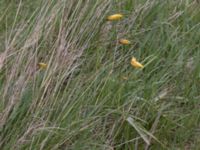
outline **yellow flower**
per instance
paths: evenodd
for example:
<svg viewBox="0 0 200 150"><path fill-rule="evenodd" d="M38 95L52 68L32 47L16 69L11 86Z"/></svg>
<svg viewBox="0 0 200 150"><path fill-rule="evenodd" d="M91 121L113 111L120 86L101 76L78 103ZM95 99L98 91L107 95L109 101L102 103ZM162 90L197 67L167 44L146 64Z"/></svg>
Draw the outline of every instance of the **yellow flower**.
<svg viewBox="0 0 200 150"><path fill-rule="evenodd" d="M42 63L38 63L39 68L42 69L46 69L47 68L47 64L40 62Z"/></svg>
<svg viewBox="0 0 200 150"><path fill-rule="evenodd" d="M125 39L121 39L120 38L119 43L125 45L129 45L131 42L129 40Z"/></svg>
<svg viewBox="0 0 200 150"><path fill-rule="evenodd" d="M107 17L108 22L109 21L112 21L119 20L123 18L123 15L121 14L114 14Z"/></svg>
<svg viewBox="0 0 200 150"><path fill-rule="evenodd" d="M133 57L131 60L131 65L136 68L143 68L144 66L136 60L137 59Z"/></svg>

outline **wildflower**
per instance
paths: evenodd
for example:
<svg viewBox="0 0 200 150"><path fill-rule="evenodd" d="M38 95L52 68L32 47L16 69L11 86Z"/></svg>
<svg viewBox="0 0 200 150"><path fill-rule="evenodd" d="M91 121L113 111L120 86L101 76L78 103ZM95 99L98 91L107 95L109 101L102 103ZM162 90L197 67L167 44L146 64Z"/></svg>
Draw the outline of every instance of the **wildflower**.
<svg viewBox="0 0 200 150"><path fill-rule="evenodd" d="M38 63L39 68L42 69L46 69L47 68L47 64L40 62L42 63Z"/></svg>
<svg viewBox="0 0 200 150"><path fill-rule="evenodd" d="M119 43L125 45L129 45L131 42L129 40L125 39L121 39L120 38Z"/></svg>
<svg viewBox="0 0 200 150"><path fill-rule="evenodd" d="M123 15L121 14L114 14L107 17L108 22L109 21L112 21L119 20L123 18Z"/></svg>
<svg viewBox="0 0 200 150"><path fill-rule="evenodd" d="M131 60L131 65L136 68L143 68L144 66L136 60L137 59L133 57Z"/></svg>

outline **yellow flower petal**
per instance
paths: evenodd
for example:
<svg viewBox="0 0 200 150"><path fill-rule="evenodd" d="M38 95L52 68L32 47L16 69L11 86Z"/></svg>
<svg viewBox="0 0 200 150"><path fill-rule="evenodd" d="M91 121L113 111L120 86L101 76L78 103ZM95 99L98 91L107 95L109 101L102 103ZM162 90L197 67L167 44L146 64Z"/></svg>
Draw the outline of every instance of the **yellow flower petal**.
<svg viewBox="0 0 200 150"><path fill-rule="evenodd" d="M129 40L125 39L121 39L120 38L119 43L125 45L129 45L131 42Z"/></svg>
<svg viewBox="0 0 200 150"><path fill-rule="evenodd" d="M136 60L137 59L133 57L131 60L131 65L136 68L143 68L144 66Z"/></svg>
<svg viewBox="0 0 200 150"><path fill-rule="evenodd" d="M107 17L108 22L109 21L112 21L119 20L123 18L123 15L121 14L114 14Z"/></svg>
<svg viewBox="0 0 200 150"><path fill-rule="evenodd" d="M42 69L46 69L47 68L47 64L40 62L42 63L38 63L39 68Z"/></svg>

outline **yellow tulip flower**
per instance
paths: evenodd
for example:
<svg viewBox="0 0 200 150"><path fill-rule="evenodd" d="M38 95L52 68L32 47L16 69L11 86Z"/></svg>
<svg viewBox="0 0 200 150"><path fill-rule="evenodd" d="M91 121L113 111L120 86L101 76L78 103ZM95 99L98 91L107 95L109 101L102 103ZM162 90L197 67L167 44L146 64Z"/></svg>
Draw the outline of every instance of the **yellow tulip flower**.
<svg viewBox="0 0 200 150"><path fill-rule="evenodd" d="M123 18L123 15L121 14L114 14L107 17L108 22L109 21L114 21L119 20Z"/></svg>
<svg viewBox="0 0 200 150"><path fill-rule="evenodd" d="M39 68L42 69L46 69L47 68L47 64L40 62L42 63L38 63Z"/></svg>
<svg viewBox="0 0 200 150"><path fill-rule="evenodd" d="M133 57L131 60L131 65L136 68L144 68L144 66L136 60L137 59Z"/></svg>
<svg viewBox="0 0 200 150"><path fill-rule="evenodd" d="M120 38L119 43L125 45L129 45L131 42L129 40L125 39L121 39Z"/></svg>

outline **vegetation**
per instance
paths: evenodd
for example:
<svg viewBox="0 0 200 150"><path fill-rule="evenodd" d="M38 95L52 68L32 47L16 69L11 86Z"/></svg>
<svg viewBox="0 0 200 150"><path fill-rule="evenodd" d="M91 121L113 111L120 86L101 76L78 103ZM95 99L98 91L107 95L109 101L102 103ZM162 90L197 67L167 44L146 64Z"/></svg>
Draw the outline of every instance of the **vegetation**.
<svg viewBox="0 0 200 150"><path fill-rule="evenodd" d="M163 149L175 150L182 149L191 150L200 149L200 40L200 4L194 0L122 0L47 0L43 1L37 0L0 0L0 135L0 149L5 150L23 149L44 150L86 150L91 149L104 150L128 150L147 149L158 150ZM108 16L118 14L121 19L108 20Z"/></svg>

